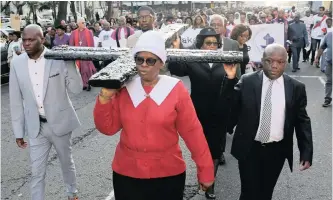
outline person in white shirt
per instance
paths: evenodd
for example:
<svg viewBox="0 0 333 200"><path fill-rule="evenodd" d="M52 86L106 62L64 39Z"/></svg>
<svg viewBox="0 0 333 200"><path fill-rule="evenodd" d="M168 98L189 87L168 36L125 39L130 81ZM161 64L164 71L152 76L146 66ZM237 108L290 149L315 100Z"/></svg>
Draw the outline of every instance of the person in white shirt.
<svg viewBox="0 0 333 200"><path fill-rule="evenodd" d="M24 149L29 148L29 152L31 165L31 200L45 200L45 195L46 175L49 155L52 145L56 150L62 172L63 180L66 185L68 200L78 200L78 195L75 164L73 160L71 139L72 131L79 127L80 123L68 95L68 91L77 94L81 92L83 85L79 70L76 67L74 61L52 60L45 59L44 55L49 50L43 45L45 40L41 27L35 24L30 24L24 28L23 35L23 44L25 52L13 59L11 65L9 86L10 108L12 125L17 144L19 148ZM20 154L27 154L23 150ZM25 195L25 199L30 198Z"/></svg>
<svg viewBox="0 0 333 200"><path fill-rule="evenodd" d="M119 27L115 29L111 36L112 40L112 46L117 47L123 48L126 47L127 43L127 39L129 36L134 34L134 30L126 25L126 18L123 16L122 15L119 19Z"/></svg>
<svg viewBox="0 0 333 200"><path fill-rule="evenodd" d="M324 37L324 33L322 29L326 26L326 22L325 21L327 17L328 16L324 15L325 11L325 7L321 6L323 7L319 7L319 13L313 17L313 22L311 25L311 53L312 51L311 59L311 65L313 65L314 60L316 51L319 47L321 39ZM319 66L317 63L317 68L319 68Z"/></svg>
<svg viewBox="0 0 333 200"><path fill-rule="evenodd" d="M8 48L8 53L7 60L8 58L8 63L10 63L12 59L13 59L21 54L23 49L21 37L21 33L16 31L13 34L13 40L10 44Z"/></svg>
<svg viewBox="0 0 333 200"><path fill-rule="evenodd" d="M110 27L110 23L108 22L104 22L103 26L104 28L105 29L101 31L99 35L99 47L111 47L112 45L112 41L111 36L113 32L113 31Z"/></svg>
<svg viewBox="0 0 333 200"><path fill-rule="evenodd" d="M136 30L134 34L128 37L127 42L127 47L129 48L133 48L136 44L137 41L142 34L147 31L152 30L154 29L155 15L154 11L151 7L147 6L143 6L141 7L140 7L137 13L140 28L141 29L137 31Z"/></svg>
<svg viewBox="0 0 333 200"><path fill-rule="evenodd" d="M313 16L311 16L311 12L310 10L306 10L305 13L305 15L302 19L301 17L301 21L303 21L306 26L306 28L308 35L308 40L311 46L311 30L310 28L312 23L313 25ZM302 51L303 51L303 62L305 62L309 59L310 51L311 50L306 50L306 47L304 47Z"/></svg>
<svg viewBox="0 0 333 200"><path fill-rule="evenodd" d="M103 25L104 29L104 30L101 31L99 35L98 44L99 47L109 47L114 46L113 43L111 36L114 30L110 28L111 26L111 24L109 22L105 21ZM106 60L102 62L102 67L105 67L113 61L111 60Z"/></svg>
<svg viewBox="0 0 333 200"><path fill-rule="evenodd" d="M323 73L327 72L326 71L327 62L326 61L326 57L327 49L325 49L324 51L323 49L323 53L321 57L320 55L320 68ZM326 22L327 28L323 27L324 32L326 32L325 35L326 35L331 32L332 32L332 18L327 18L325 22ZM323 44L324 40L325 37L324 37L321 39L320 46Z"/></svg>

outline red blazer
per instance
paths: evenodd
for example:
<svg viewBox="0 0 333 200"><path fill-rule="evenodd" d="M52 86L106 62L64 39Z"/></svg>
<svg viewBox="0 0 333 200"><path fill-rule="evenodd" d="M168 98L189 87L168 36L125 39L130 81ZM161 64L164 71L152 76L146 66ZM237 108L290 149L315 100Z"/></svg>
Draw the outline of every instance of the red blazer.
<svg viewBox="0 0 333 200"><path fill-rule="evenodd" d="M100 104L98 98L94 109L94 118L97 130L106 135L113 135L121 130L120 137L120 141L117 146L114 158L112 165L112 169L118 173L126 176L145 179L165 177L177 175L184 172L186 168L179 143L179 135L183 138L192 155L192 158L195 162L197 166L198 178L200 182L209 182L214 180L214 169L211 155L203 131L202 127L197 117L192 101L188 92L184 85L181 81L177 81L174 86L161 103L161 96L165 95L166 88L159 86L161 79L154 88L154 93L149 85L144 87L137 85L134 91L125 87L120 90L119 94L106 104ZM142 90L141 102L133 100L140 90ZM176 78L168 77L168 85L170 80ZM144 97L144 93L150 94L148 96ZM141 85L140 77L137 82Z"/></svg>

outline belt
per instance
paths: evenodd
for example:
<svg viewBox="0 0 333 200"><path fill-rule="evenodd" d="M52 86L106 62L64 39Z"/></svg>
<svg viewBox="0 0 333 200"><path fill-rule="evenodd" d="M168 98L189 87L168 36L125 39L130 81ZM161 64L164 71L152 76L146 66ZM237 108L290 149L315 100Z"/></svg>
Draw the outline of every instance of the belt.
<svg viewBox="0 0 333 200"><path fill-rule="evenodd" d="M47 122L47 119L45 117L41 116L39 116L39 118L40 122L45 123Z"/></svg>
<svg viewBox="0 0 333 200"><path fill-rule="evenodd" d="M255 144L262 147L273 147L281 144L282 142L281 141L277 142L263 143L262 143L258 141L254 141Z"/></svg>

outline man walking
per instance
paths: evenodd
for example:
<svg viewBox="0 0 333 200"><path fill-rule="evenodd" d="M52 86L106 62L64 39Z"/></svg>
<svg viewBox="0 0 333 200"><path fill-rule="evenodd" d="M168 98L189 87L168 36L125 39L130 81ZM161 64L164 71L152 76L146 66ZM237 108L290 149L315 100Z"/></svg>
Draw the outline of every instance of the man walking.
<svg viewBox="0 0 333 200"><path fill-rule="evenodd" d="M323 106L324 107L328 107L331 103L332 99L331 95L332 97L332 32L329 32L324 38L324 39L318 51L317 55L315 59L315 64L319 64L319 60L325 49L327 49L326 56L326 58L321 58L324 59L325 59L326 64L326 68L325 72L326 76L325 91L325 100Z"/></svg>
<svg viewBox="0 0 333 200"><path fill-rule="evenodd" d="M296 13L295 15L294 22L289 25L288 32L288 39L291 43L290 46L292 53L293 64L293 68L292 72L295 72L300 69L299 66L299 61L301 49L309 44L308 37L308 35L305 24L300 21L300 13Z"/></svg>
<svg viewBox="0 0 333 200"><path fill-rule="evenodd" d="M307 101L307 96L304 84L283 73L287 64L287 52L283 46L276 44L271 44L266 47L262 58L263 70L243 76L235 87L232 101L233 103L231 111L232 119L231 127L237 125L231 149L231 153L238 161L241 184L241 191L240 200L268 200L272 199L273 191L282 169L285 161L287 158L291 171L293 160L293 147L294 129L296 134L297 142L300 153L300 171L308 169L312 165L313 151L313 147L311 123L306 111Z"/></svg>
<svg viewBox="0 0 333 200"><path fill-rule="evenodd" d="M80 74L76 68L74 62L66 62L58 60L45 60L44 55L48 50L43 44L45 39L40 26L33 24L25 27L23 34L23 45L26 52L17 57L12 60L11 64L9 88L11 117L13 129L17 145L24 150L29 145L32 170L31 190L32 200L45 200L45 179L48 157L52 146L54 146L60 161L63 177L67 190L68 200L78 200L76 184L76 172L71 150L71 134L80 124L71 102L68 97L67 90L76 93L80 93L82 89L82 82ZM24 141L25 134L28 138L28 143Z"/></svg>

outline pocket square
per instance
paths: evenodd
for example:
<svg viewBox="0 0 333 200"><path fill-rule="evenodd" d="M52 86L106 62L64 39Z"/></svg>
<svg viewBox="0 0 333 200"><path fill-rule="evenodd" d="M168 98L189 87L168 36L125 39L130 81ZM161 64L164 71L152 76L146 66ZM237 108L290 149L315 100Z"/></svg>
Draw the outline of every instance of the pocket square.
<svg viewBox="0 0 333 200"><path fill-rule="evenodd" d="M51 78L55 77L59 75L59 73L58 73L56 74L55 74L51 76L48 77Z"/></svg>

